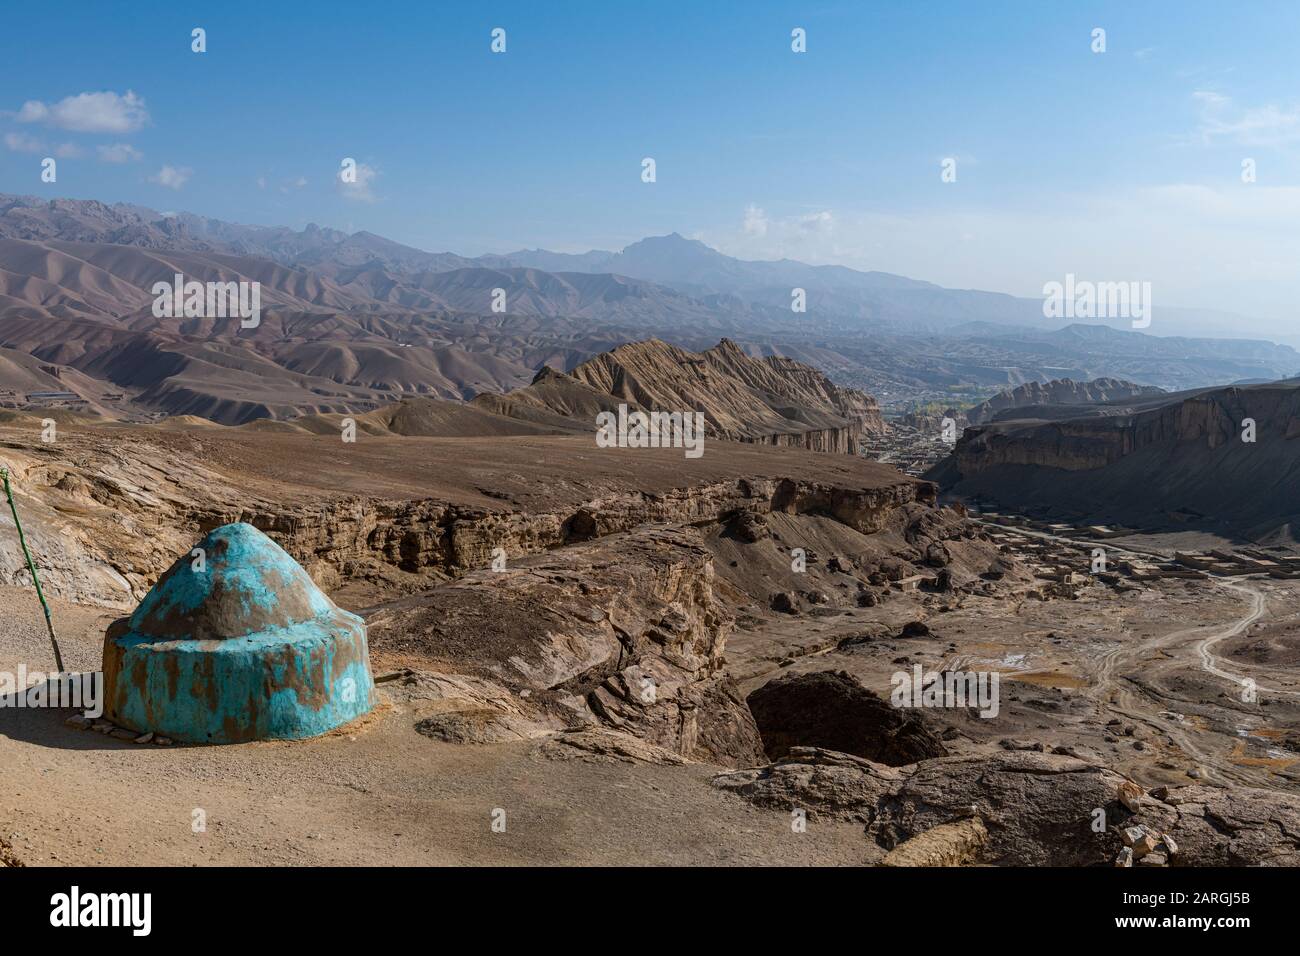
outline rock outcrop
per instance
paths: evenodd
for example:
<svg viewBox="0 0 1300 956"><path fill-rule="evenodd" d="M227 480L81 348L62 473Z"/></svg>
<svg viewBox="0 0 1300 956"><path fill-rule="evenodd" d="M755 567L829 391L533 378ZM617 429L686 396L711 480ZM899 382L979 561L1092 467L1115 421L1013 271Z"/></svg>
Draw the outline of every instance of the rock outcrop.
<svg viewBox="0 0 1300 956"><path fill-rule="evenodd" d="M864 532L877 531L908 506L931 509L936 488L868 463L849 462L855 471L870 472L869 480L817 480L775 476L676 479L655 491L632 475L588 482L594 494L551 495L537 506L473 504L427 493L398 497L377 493L301 493L281 478L271 486L231 467L219 441L202 445L177 436L61 431L58 445L41 444L38 429L12 433L2 458L14 474L14 487L30 544L39 556L43 584L54 594L112 607L131 607L196 536L227 523L246 522L269 535L307 569L319 586L332 590L355 580L409 592L489 563L500 547L511 559L656 523L727 521L736 513L828 514ZM20 552L0 548L0 580L21 584L27 576ZM13 526L5 508L0 513L0 535ZM263 444L273 448L278 438L267 435ZM213 467L220 454L226 467Z"/></svg>
<svg viewBox="0 0 1300 956"><path fill-rule="evenodd" d="M667 528L651 528L520 560L501 571L475 571L441 587L376 608L368 618L374 648L435 671L485 679L530 702L533 722L570 727L601 726L625 732L688 758L737 765L761 760L758 732L741 696L722 672L722 653L733 621L714 594L712 559L693 531ZM468 710L492 710L491 701L480 699ZM507 724L521 715L514 713L494 722Z"/></svg>
<svg viewBox="0 0 1300 956"><path fill-rule="evenodd" d="M867 833L879 844L889 850L936 826L978 816L988 829L988 842L984 852L985 862L1015 865L1093 865L1109 862L1119 846L1114 833L1093 831L1093 811L1099 807L1111 814L1117 813L1119 787L1126 781L1120 774L1074 758L1044 753L1016 751L984 756L946 757L917 764L903 782L880 801Z"/></svg>
<svg viewBox="0 0 1300 956"><path fill-rule="evenodd" d="M951 865L963 863L1028 866L1110 866L1128 847L1127 829L1169 849L1172 865L1296 865L1300 860L1300 796L1250 788L1223 790L1195 786L1145 794L1129 780L1095 763L1066 755L1023 751L938 758L893 768L843 753L798 746L770 766L719 774L713 784L765 808L808 812L864 822L866 836L889 853L882 862L888 865Z"/></svg>
<svg viewBox="0 0 1300 956"><path fill-rule="evenodd" d="M1189 786L1158 791L1141 799L1132 818L1125 825L1145 825L1177 848L1168 861L1175 865L1228 866L1270 865L1295 867L1300 864L1300 795L1249 788L1235 787L1229 790L1199 786Z"/></svg>
<svg viewBox="0 0 1300 956"><path fill-rule="evenodd" d="M728 440L805 448L814 451L856 454L859 436L886 430L875 399L859 390L837 386L818 370L787 358L771 356L761 360L750 357L736 343L724 338L716 347L696 354L658 340L626 344L576 366L569 376L600 393L610 395L638 410L703 411L709 435Z"/></svg>
<svg viewBox="0 0 1300 956"><path fill-rule="evenodd" d="M972 425L985 423L1004 413L1029 406L1050 405L1083 405L1159 396L1165 394L1162 389L1112 378L1099 378L1084 383L1065 378L1042 383L1035 381L1023 384L1013 389L1004 390L966 412L966 421Z"/></svg>
<svg viewBox="0 0 1300 956"><path fill-rule="evenodd" d="M760 807L777 810L803 809L812 818L822 814L870 823L881 800L905 779L904 771L847 754L815 748L793 748L785 757L765 767L739 770L718 775L713 781L715 786L739 795Z"/></svg>
<svg viewBox="0 0 1300 956"><path fill-rule="evenodd" d="M1145 399L1131 405L1094 407L1093 414L1040 420L999 422L965 429L951 456L927 475L951 492L1021 509L1037 508L1064 513L1088 514L1093 519L1153 526L1167 525L1171 514L1203 518L1260 536L1295 520L1300 489L1300 386L1290 382L1268 385L1233 387ZM1224 495L1224 488L1252 488L1250 494Z"/></svg>

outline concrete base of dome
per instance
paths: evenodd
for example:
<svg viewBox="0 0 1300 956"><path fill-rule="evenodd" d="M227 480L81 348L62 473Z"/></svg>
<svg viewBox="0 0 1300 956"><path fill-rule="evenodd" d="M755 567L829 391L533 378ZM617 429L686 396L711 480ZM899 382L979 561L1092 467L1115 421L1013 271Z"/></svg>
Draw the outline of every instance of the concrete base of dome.
<svg viewBox="0 0 1300 956"><path fill-rule="evenodd" d="M150 731L189 743L235 743L263 739L302 739L329 731L369 712L374 703L374 686L369 667L365 625L358 616L336 608L333 612L292 626L270 628L241 638L161 640L131 632L127 618L108 630L104 645L105 716L114 723L143 732Z"/></svg>

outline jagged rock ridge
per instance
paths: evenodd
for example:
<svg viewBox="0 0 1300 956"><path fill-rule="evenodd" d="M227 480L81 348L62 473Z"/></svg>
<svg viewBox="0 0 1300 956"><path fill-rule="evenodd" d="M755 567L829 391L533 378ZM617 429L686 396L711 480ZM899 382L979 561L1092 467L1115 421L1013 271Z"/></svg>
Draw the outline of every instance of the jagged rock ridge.
<svg viewBox="0 0 1300 956"><path fill-rule="evenodd" d="M1081 405L1163 395L1162 389L1111 378L1100 378L1086 382L1078 382L1065 378L1044 383L1028 382L1013 389L1003 391L967 411L966 420L971 424L979 424L992 420L1001 413L1028 406L1047 405Z"/></svg>
<svg viewBox="0 0 1300 956"><path fill-rule="evenodd" d="M560 414L590 413L626 403L630 409L704 412L708 435L728 440L798 446L818 451L856 454L859 436L880 433L885 429L876 400L860 390L837 386L817 369L783 357L752 358L733 341L725 338L715 347L696 354L656 339L624 345L577 365L568 377L591 391L581 390L551 374L540 376L530 387L489 402L508 414L519 414L520 407L547 408Z"/></svg>

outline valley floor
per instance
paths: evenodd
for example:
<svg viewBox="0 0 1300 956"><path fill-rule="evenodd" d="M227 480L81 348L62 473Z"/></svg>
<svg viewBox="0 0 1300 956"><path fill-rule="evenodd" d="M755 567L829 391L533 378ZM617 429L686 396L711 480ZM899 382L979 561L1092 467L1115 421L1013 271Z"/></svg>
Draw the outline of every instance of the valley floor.
<svg viewBox="0 0 1300 956"><path fill-rule="evenodd" d="M865 864L884 855L857 823L819 816L795 834L787 811L762 809L709 783L722 768L702 764L668 765L578 753L565 760L542 740L475 746L436 742L416 732L411 705L384 688L377 712L359 723L311 741L212 747L139 745L64 726L67 711L0 709L0 847L22 864ZM846 670L885 697L891 673L913 665L999 670L1005 683L999 720L952 712L958 747L967 752L1064 747L1096 753L1104 764L1148 787L1197 783L1296 791L1300 762L1300 582L1235 578L1232 582L1173 581L1125 594L1094 586L1071 602L971 597L946 612L902 597L877 606L741 627L727 645L728 666L748 691L778 672ZM31 591L0 587L0 670L49 658L43 622ZM54 608L69 669L98 670L101 635L114 613L60 602ZM933 633L916 639L897 636L903 622L923 618ZM1242 702L1237 679L1248 676L1258 681L1260 704ZM838 650L843 637L886 634ZM497 810L505 810L505 832L491 826ZM207 818L203 833L191 826L197 809Z"/></svg>

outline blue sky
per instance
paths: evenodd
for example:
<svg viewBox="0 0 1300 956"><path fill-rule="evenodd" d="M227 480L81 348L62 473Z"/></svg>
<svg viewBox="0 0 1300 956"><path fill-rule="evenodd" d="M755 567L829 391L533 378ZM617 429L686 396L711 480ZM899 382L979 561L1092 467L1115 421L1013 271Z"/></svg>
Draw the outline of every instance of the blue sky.
<svg viewBox="0 0 1300 956"><path fill-rule="evenodd" d="M1235 309L1256 318L1248 331L1290 335L1300 261L1300 92L1296 63L1300 3L1108 3L424 2L164 4L56 3L11 5L0 41L0 191L132 202L252 223L365 229L424 249L473 255L537 246L566 251L620 247L643 236L676 231L747 258L794 258L896 272L949 285L1039 295L1043 283L1072 271L1083 278L1152 280L1157 304ZM364 187L344 188L336 179L343 156L363 164ZM39 181L43 157L59 156L57 184ZM208 53L191 53L190 30L207 30ZM505 55L488 49L494 26L508 31ZM791 52L790 30L807 30L807 53ZM941 182L940 162L957 159L957 182ZM641 182L641 159L657 162L657 183ZM1090 50L1095 27L1106 30L1106 53ZM1256 164L1256 182L1241 182L1245 159Z"/></svg>

